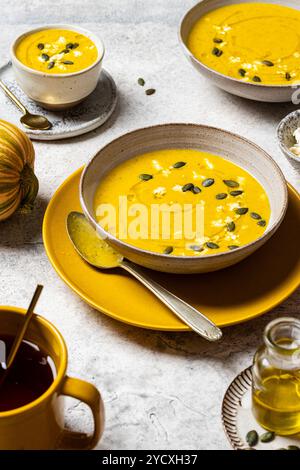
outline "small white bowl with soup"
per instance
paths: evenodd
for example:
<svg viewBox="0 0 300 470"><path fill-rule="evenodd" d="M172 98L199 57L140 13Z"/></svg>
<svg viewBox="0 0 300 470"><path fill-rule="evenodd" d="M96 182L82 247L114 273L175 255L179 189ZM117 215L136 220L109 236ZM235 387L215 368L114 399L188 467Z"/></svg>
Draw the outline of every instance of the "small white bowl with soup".
<svg viewBox="0 0 300 470"><path fill-rule="evenodd" d="M106 241L126 258L145 267L163 272L192 274L219 270L241 261L262 246L276 231L284 218L287 207L287 188L283 174L271 157L260 148L246 139L221 129L192 124L165 124L137 130L115 140L99 151L86 166L83 172L80 185L81 206L91 224ZM169 207L176 215L184 207L180 221L184 220L184 226L171 221L169 234L163 218L156 231L152 210L157 208L165 212ZM101 211L105 208L114 209L116 224ZM186 230L186 217L191 217L193 229L189 234ZM135 225L137 213L147 217L139 219L136 232L130 230ZM199 217L201 231L194 230L196 217Z"/></svg>
<svg viewBox="0 0 300 470"><path fill-rule="evenodd" d="M96 87L100 76L104 52L104 46L102 40L94 34L80 27L64 24L52 24L33 29L19 36L13 43L11 47L11 59L16 79L23 91L32 99L42 106L49 109L63 109L71 107L79 103L92 93Z"/></svg>

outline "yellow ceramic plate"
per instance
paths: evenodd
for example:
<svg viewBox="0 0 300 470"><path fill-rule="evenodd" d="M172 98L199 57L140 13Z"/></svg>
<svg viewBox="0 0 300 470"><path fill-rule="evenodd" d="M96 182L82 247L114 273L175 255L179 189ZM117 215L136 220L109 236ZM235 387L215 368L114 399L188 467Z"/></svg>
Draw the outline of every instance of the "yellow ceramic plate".
<svg viewBox="0 0 300 470"><path fill-rule="evenodd" d="M244 261L233 267L214 273L194 275L176 275L151 272L152 277L171 291L193 305L220 326L226 326L246 321L270 310L294 292L300 284L300 196L293 187L289 187L289 207L286 218L278 231L264 247ZM74 250L68 238L66 230L66 217L70 211L81 210L79 200L79 180L82 169L79 169L66 180L55 193L46 211L43 227L43 235L46 252L53 266L62 279L86 302L100 311L122 322L149 329L174 331L186 331L190 329L185 325L166 308L155 297L133 278L118 270L102 271L94 269L84 262Z"/></svg>

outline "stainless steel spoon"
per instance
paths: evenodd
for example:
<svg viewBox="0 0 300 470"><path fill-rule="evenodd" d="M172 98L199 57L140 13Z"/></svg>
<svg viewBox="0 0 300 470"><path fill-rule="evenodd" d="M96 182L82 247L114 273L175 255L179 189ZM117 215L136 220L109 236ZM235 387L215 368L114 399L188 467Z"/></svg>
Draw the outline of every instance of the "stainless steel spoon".
<svg viewBox="0 0 300 470"><path fill-rule="evenodd" d="M74 248L85 261L95 267L102 269L121 268L128 272L144 285L147 288L176 315L193 330L201 336L210 341L216 341L222 338L222 332L214 323L193 307L182 300L151 279L144 271L144 270L130 261L126 260L103 240L99 237L84 215L78 212L72 212L68 215L67 222L67 231Z"/></svg>
<svg viewBox="0 0 300 470"><path fill-rule="evenodd" d="M20 118L20 122L26 127L30 129L37 130L47 130L52 127L52 123L45 117L41 115L37 115L31 114L9 89L0 79L0 86L3 90L17 107L23 112L23 116Z"/></svg>

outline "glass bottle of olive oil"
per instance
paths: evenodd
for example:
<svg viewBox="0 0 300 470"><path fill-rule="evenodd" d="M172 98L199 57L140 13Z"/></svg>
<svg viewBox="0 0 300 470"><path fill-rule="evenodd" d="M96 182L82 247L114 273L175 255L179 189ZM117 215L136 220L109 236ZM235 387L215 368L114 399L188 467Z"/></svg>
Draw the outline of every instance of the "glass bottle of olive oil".
<svg viewBox="0 0 300 470"><path fill-rule="evenodd" d="M288 435L295 434L300 432L300 321L294 318L281 318L271 322L266 328L264 335L264 345L255 354L252 372L253 376L252 393L252 407L254 415L261 426L280 435Z"/></svg>

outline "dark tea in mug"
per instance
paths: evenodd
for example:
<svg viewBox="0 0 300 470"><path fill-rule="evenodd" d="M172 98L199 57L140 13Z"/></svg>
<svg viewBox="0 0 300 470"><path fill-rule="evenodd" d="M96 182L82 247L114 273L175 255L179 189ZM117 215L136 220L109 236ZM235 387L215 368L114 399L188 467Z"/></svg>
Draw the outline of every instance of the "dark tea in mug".
<svg viewBox="0 0 300 470"><path fill-rule="evenodd" d="M23 406L35 400L46 392L53 382L56 374L54 363L47 353L35 344L27 341L23 341L12 365L7 372L0 364L0 412L9 411ZM9 335L0 335L1 346L1 351L5 350L7 359L14 340L14 337Z"/></svg>

